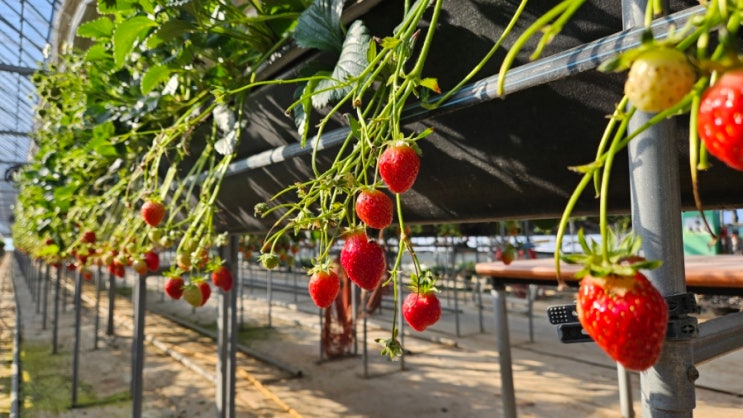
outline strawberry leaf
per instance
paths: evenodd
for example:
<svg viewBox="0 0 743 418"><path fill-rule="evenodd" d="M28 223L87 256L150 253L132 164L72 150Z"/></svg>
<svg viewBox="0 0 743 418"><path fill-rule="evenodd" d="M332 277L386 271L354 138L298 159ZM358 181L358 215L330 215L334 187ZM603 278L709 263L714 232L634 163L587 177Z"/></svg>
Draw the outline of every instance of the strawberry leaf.
<svg viewBox="0 0 743 418"><path fill-rule="evenodd" d="M366 67L367 63L367 54L370 38L368 31L361 21L355 21L351 26L345 39L339 59L329 78L321 80L318 84L316 90L318 93L312 97L314 108L319 108L324 107L327 103L337 101L341 99L351 91L352 86L345 84L350 80L360 75Z"/></svg>
<svg viewBox="0 0 743 418"><path fill-rule="evenodd" d="M343 33L340 19L343 8L344 0L315 0L312 5L301 14L297 22L294 33L294 38L298 46L306 48L314 48L325 51L340 53L343 45Z"/></svg>

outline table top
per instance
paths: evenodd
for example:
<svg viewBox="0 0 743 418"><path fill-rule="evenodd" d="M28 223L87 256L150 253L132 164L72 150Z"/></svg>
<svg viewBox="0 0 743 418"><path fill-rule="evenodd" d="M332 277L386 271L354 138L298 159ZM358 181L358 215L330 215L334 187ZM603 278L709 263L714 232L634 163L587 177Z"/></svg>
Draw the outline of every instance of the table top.
<svg viewBox="0 0 743 418"><path fill-rule="evenodd" d="M716 256L685 256L685 271L687 287L696 288L743 289L743 255L718 255ZM475 269L477 274L507 281L527 281L532 283L555 282L557 278L555 264L553 258L544 258L542 259L514 260L510 265L506 265L500 261L477 263ZM573 265L561 262L560 266L562 279L575 282L574 274L582 267L578 265Z"/></svg>

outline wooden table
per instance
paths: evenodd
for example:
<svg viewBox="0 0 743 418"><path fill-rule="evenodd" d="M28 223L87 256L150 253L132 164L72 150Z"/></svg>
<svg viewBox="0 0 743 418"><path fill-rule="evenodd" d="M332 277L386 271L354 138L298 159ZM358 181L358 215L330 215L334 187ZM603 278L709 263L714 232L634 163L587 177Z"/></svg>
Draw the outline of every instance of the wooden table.
<svg viewBox="0 0 743 418"><path fill-rule="evenodd" d="M524 284L557 285L557 276L555 263L552 258L528 260L515 260L508 266L499 261L495 262L478 263L475 267L477 274L488 277L492 280L493 288L491 292L493 299L501 376L502 393L506 418L515 417L515 391L513 381L510 341L506 303L505 285L517 283ZM687 290L694 293L743 295L743 255L723 255L721 256L685 256L685 271ZM743 312L712 319L700 324L698 335L693 341L694 359L696 365L743 347ZM618 365L620 402L623 406L623 416L631 416L633 412L624 411L626 404L631 405L631 394L627 372ZM560 264L561 276L570 286L578 286L578 281L573 277L581 265Z"/></svg>
<svg viewBox="0 0 743 418"><path fill-rule="evenodd" d="M734 294L743 296L743 256L737 255L721 255L717 256L685 256L685 270L687 289L692 292L714 294ZM552 258L529 260L514 260L510 265L506 265L499 261L495 262L479 263L475 267L477 274L489 277L496 281L504 283L523 283L549 285L557 285L556 265ZM569 284L578 285L573 275L580 269L579 265L560 263L561 276Z"/></svg>

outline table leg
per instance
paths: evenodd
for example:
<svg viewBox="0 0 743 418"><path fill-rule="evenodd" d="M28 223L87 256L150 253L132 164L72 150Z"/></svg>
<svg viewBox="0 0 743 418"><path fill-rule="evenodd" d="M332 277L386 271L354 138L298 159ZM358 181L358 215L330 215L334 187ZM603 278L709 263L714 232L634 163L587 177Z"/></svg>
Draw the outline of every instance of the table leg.
<svg viewBox="0 0 743 418"><path fill-rule="evenodd" d="M496 326L497 346L499 357L501 380L501 388L505 418L516 418L516 412L515 393L513 379L511 353L506 302L505 286L498 284L494 284L491 294L493 298Z"/></svg>

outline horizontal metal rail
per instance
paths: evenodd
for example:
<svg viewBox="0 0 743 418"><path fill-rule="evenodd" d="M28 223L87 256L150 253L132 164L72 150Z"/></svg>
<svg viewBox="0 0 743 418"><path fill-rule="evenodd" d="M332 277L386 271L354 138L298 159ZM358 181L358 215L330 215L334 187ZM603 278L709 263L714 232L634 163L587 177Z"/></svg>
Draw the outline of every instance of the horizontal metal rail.
<svg viewBox="0 0 743 418"><path fill-rule="evenodd" d="M639 46L644 28L632 28L520 66L508 71L504 85L505 94L513 93L578 74L596 68L603 61L617 54ZM264 151L232 163L227 170L226 177L234 176L256 169L308 154L316 147L320 150L332 148L341 144L349 134L350 129L345 127L323 134L321 138L314 137L307 146L295 143ZM499 76L494 75L465 86L439 107L430 110L419 103L408 106L403 113L403 121L413 122L456 111L501 97L498 93ZM703 13L705 8L701 6L696 6L653 21L651 28L658 39L666 37L671 27L681 27L694 17ZM435 96L430 101L436 101Z"/></svg>

